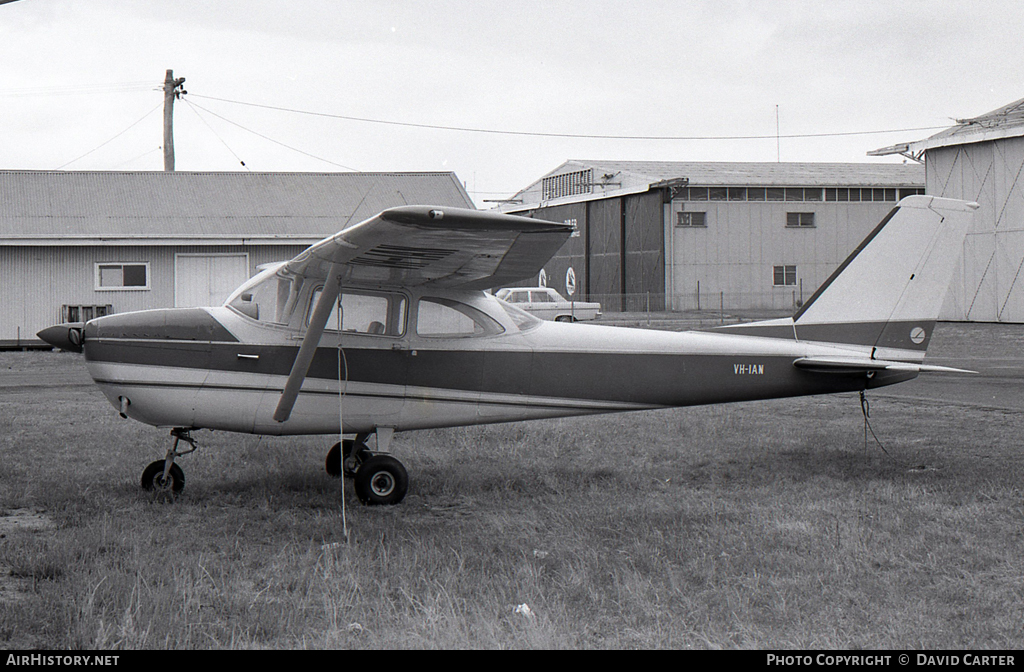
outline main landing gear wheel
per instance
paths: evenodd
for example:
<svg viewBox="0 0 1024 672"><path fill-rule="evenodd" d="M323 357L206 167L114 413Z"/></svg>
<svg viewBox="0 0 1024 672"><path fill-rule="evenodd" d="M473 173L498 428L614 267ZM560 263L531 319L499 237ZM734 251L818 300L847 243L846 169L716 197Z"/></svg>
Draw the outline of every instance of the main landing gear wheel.
<svg viewBox="0 0 1024 672"><path fill-rule="evenodd" d="M400 503L408 491L408 475L403 465L396 459L387 455L374 455L361 464L355 474L354 484L357 496L362 503L369 505L392 505Z"/></svg>
<svg viewBox="0 0 1024 672"><path fill-rule="evenodd" d="M325 469L329 476L336 478L342 476L342 454L344 461L344 475L350 478L354 476L361 464L371 457L371 453L363 442L357 440L347 439L340 443L336 443L328 452L325 463Z"/></svg>
<svg viewBox="0 0 1024 672"><path fill-rule="evenodd" d="M144 490L176 495L183 490L185 479L183 471L177 464L172 464L166 478L164 474L165 470L165 460L158 460L153 462L144 470L141 481L141 485Z"/></svg>

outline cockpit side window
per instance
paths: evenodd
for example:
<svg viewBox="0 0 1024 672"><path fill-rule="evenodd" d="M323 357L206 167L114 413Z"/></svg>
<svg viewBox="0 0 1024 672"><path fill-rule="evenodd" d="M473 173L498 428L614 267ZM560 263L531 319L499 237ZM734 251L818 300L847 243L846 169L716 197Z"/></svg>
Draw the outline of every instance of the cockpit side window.
<svg viewBox="0 0 1024 672"><path fill-rule="evenodd" d="M368 335L399 337L403 335L406 320L407 302L405 297L397 294L342 292L326 323L325 330ZM320 287L313 292L306 320L307 324L322 291Z"/></svg>
<svg viewBox="0 0 1024 672"><path fill-rule="evenodd" d="M495 320L479 310L466 304L448 299L425 297L418 302L416 320L416 332L420 337L437 338L455 338L499 334L505 329Z"/></svg>

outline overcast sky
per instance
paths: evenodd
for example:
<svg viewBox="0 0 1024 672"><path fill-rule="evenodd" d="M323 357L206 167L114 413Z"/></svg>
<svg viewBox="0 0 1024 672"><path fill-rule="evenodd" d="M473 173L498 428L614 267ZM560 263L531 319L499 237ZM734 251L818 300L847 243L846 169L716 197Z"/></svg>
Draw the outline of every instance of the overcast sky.
<svg viewBox="0 0 1024 672"><path fill-rule="evenodd" d="M0 169L162 170L162 80L167 69L186 79L187 95L174 106L176 169L202 171L455 171L477 202L507 196L569 159L741 161L903 161L867 158L866 151L931 135L957 118L973 117L1024 97L1024 1L841 1L547 1L146 0L17 0L0 6ZM765 136L750 140L607 139L470 132L375 123L337 117L539 134L692 138ZM897 133L795 138L786 135L854 133L897 129Z"/></svg>

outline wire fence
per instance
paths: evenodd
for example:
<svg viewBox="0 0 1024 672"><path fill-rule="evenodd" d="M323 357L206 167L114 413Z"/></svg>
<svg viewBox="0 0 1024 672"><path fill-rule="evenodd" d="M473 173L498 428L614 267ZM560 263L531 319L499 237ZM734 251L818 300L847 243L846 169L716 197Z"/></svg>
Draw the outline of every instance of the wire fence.
<svg viewBox="0 0 1024 672"><path fill-rule="evenodd" d="M703 291L677 292L673 295L653 292L617 294L591 294L587 300L601 303L603 313L650 313L691 311L740 315L785 313L790 314L798 309L804 300L799 289L789 288L776 288L768 292L749 292Z"/></svg>

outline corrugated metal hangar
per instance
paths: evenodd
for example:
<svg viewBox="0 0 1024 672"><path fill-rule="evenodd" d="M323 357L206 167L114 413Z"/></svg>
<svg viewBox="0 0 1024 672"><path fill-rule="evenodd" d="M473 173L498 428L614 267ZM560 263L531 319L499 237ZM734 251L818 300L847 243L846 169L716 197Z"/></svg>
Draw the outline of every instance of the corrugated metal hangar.
<svg viewBox="0 0 1024 672"><path fill-rule="evenodd" d="M1024 323L1024 180L1024 98L981 116L960 121L954 126L927 139L877 150L871 155L902 154L925 162L927 194L979 202L973 225L965 241L963 256L941 313L942 320Z"/></svg>
<svg viewBox="0 0 1024 672"><path fill-rule="evenodd" d="M253 173L0 171L0 345L8 347L36 343L35 332L56 322L82 320L108 313L164 307L218 304L262 264L291 258L314 242L390 207L409 204L430 204L474 208L472 201L454 173Z"/></svg>
<svg viewBox="0 0 1024 672"><path fill-rule="evenodd" d="M547 284L565 293L565 274L571 266L577 281L576 299L600 301L607 311L714 309L793 309L800 306L903 196L924 193L924 167L915 164L731 163L596 161L568 161L512 197L500 210L578 225L579 235L571 239L545 268Z"/></svg>

